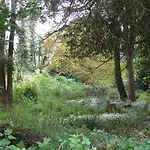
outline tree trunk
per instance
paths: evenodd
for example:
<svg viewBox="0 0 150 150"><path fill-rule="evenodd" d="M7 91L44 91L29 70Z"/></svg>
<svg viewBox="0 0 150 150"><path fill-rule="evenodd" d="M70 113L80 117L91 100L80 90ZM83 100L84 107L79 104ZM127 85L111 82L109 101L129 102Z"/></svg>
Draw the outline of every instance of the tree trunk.
<svg viewBox="0 0 150 150"><path fill-rule="evenodd" d="M131 43L134 43L136 38L137 34L136 30L135 25L137 21L135 15L136 17L136 11L132 10L133 9L128 9L128 7L130 4L131 3L127 3L127 5L125 7L127 17L126 19L126 23L124 25L124 29L125 41L126 41L125 45L127 61L127 69L128 85L128 96L131 103L136 101L135 87L134 72L133 61L134 45Z"/></svg>
<svg viewBox="0 0 150 150"><path fill-rule="evenodd" d="M121 100L125 101L127 99L127 95L124 84L122 78L121 72L120 59L120 55L119 46L116 46L114 53L114 62L115 72L115 76L116 82L120 97Z"/></svg>
<svg viewBox="0 0 150 150"><path fill-rule="evenodd" d="M7 72L7 94L8 98L7 96L8 100L8 104L11 108L12 106L12 90L13 76L12 77L13 73L13 56L14 44L13 40L14 42L14 29L13 31L11 26L11 31L9 39L9 43L8 56Z"/></svg>
<svg viewBox="0 0 150 150"><path fill-rule="evenodd" d="M10 31L9 42L8 57L7 72L7 90L8 106L11 107L12 107L12 103L13 95L12 91L13 87L12 88L13 82L13 58L14 44L14 40L15 24L15 12L16 2L17 1L13 0L11 2L11 7L12 11L11 18L10 23L11 21Z"/></svg>
<svg viewBox="0 0 150 150"><path fill-rule="evenodd" d="M128 95L131 102L135 102L136 101L135 86L134 74L133 63L133 49L134 51L133 45L129 44L128 43L128 47L126 51L127 61L127 69L128 83Z"/></svg>
<svg viewBox="0 0 150 150"><path fill-rule="evenodd" d="M6 94L5 96L6 92L5 77L5 63L4 48L5 34L5 30L0 37L1 38L0 45L0 98L1 104L2 104L5 109L6 107L6 103L7 105L6 98Z"/></svg>

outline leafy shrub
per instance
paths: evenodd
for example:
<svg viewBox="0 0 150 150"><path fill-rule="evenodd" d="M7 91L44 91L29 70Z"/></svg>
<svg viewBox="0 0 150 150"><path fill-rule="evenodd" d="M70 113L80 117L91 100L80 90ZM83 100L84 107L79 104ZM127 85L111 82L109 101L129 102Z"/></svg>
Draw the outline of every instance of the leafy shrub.
<svg viewBox="0 0 150 150"><path fill-rule="evenodd" d="M34 75L33 74L33 78L29 80L23 81L25 82L15 83L14 86L14 92L13 98L14 96L14 101L18 103L19 102L32 102L34 103L30 105L34 106L31 108L33 112L43 111L44 112L49 111L49 109L53 109L58 110L58 112L62 111L64 107L68 109L65 110L64 108L64 111L68 110L69 112L67 113L70 113L71 109L70 108L65 106L66 105L64 101L74 99L78 99L85 96L85 92L84 90L86 86L86 85L80 83L74 82L76 81L72 79L68 79L64 77L58 76L52 77L47 74L48 73L44 73L42 74L38 73ZM74 110L78 107L76 106L75 105ZM78 105L80 109L82 107Z"/></svg>
<svg viewBox="0 0 150 150"><path fill-rule="evenodd" d="M18 103L20 102L21 105L23 105L28 108L28 109L27 113L26 110L20 106L19 105L19 109L21 109L25 111L22 115L25 113L27 115L31 113L34 116L38 115L39 113L46 114L56 113L60 117L68 117L70 114L75 115L87 113L91 110L90 109L78 103L72 104L67 104L66 101L69 100L75 99L79 99L85 96L85 91L83 90L87 87L84 84L75 82L76 81L72 79L68 79L64 77L58 76L53 77L46 73L38 73L33 75L33 78L30 79L20 83L15 83L14 86L14 100ZM17 109L16 109L16 111L21 111Z"/></svg>
<svg viewBox="0 0 150 150"><path fill-rule="evenodd" d="M73 79L66 79L68 78L58 76L54 77L49 76L47 73L43 73L43 74L38 73L35 75L33 75L33 79L25 82L19 83L15 83L14 88L14 100L16 101L30 99L37 99L41 101L41 100L50 99L62 99L60 100L67 99L78 99L85 96L85 94L84 90L86 86L80 83L76 83Z"/></svg>
<svg viewBox="0 0 150 150"><path fill-rule="evenodd" d="M142 100L146 101L150 103L150 94L147 92L144 92L140 93L140 95L138 99L141 100Z"/></svg>
<svg viewBox="0 0 150 150"><path fill-rule="evenodd" d="M37 95L36 86L34 82L33 81L29 81L27 82L19 83L15 83L14 86L13 95L13 99L16 101L14 102L19 102L31 100L35 100L37 99Z"/></svg>
<svg viewBox="0 0 150 150"><path fill-rule="evenodd" d="M15 145L12 145L11 142L12 140L16 140L16 139L12 134L12 130L11 129L7 129L3 132L5 133L0 133L0 149L4 149L15 150L22 150Z"/></svg>

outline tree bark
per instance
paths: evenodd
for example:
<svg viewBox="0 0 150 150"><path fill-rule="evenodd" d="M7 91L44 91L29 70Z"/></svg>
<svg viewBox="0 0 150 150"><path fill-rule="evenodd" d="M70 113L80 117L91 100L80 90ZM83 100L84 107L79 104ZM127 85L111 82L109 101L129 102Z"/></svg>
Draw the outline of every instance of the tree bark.
<svg viewBox="0 0 150 150"><path fill-rule="evenodd" d="M12 107L13 91L12 93L13 87L12 88L13 82L13 59L14 43L14 39L15 25L15 21L16 19L15 14L16 2L15 0L11 0L11 7L12 11L11 18L10 23L11 21L10 32L9 41L8 56L7 71L7 92L8 106L11 107Z"/></svg>
<svg viewBox="0 0 150 150"><path fill-rule="evenodd" d="M128 9L128 7L130 4L131 3L127 3L125 7L126 11L127 18L126 19L126 24L125 22L124 26L125 42L126 40L125 47L126 51L127 65L127 69L128 85L128 96L131 103L136 101L135 87L134 70L133 59L134 49L134 45L131 43L134 43L137 35L137 31L136 30L135 25L137 21L136 20L136 11L134 10L131 9L133 8Z"/></svg>
<svg viewBox="0 0 150 150"><path fill-rule="evenodd" d="M126 51L127 61L127 69L128 83L128 95L131 102L135 102L136 101L135 86L134 74L133 61L133 53L134 49L132 44L128 44L128 47Z"/></svg>
<svg viewBox="0 0 150 150"><path fill-rule="evenodd" d="M12 106L12 90L13 76L13 56L14 44L13 40L14 42L14 31L11 26L11 31L9 39L9 43L8 56L7 71L7 92L8 104L11 108Z"/></svg>
<svg viewBox="0 0 150 150"><path fill-rule="evenodd" d="M0 100L3 107L6 108L7 101L6 100L6 87L5 83L6 85L5 80L5 62L4 49L5 35L5 31L1 34L0 39L1 37L0 46Z"/></svg>
<svg viewBox="0 0 150 150"><path fill-rule="evenodd" d="M116 46L115 50L114 51L114 61L115 73L115 77L118 90L120 97L121 100L125 101L127 99L127 95L124 84L122 78L121 72L120 59L120 55L119 46Z"/></svg>

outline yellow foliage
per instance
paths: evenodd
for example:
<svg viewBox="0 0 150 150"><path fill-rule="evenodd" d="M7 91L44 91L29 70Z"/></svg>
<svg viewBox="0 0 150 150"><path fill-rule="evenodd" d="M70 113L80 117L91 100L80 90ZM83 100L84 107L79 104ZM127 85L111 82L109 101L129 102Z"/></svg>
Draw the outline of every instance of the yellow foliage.
<svg viewBox="0 0 150 150"><path fill-rule="evenodd" d="M96 85L98 86L101 82L103 85L103 82L107 80L112 80L110 81L114 82L113 76L114 72L113 62L112 60L107 62L103 65L99 65L106 61L106 59L102 56L101 55L93 56L93 58L81 58L83 59L74 58L70 57L70 54L67 46L66 43L62 43L57 37L56 35L52 35L54 36L50 37L44 41L43 47L45 48L45 51L47 54L48 55L53 53L53 56L48 60L49 62L47 67L49 70L53 69L57 70L61 75L61 73L66 74L70 74L74 76L77 76L75 77L81 79L85 82L89 84ZM96 68L97 66L97 70Z"/></svg>

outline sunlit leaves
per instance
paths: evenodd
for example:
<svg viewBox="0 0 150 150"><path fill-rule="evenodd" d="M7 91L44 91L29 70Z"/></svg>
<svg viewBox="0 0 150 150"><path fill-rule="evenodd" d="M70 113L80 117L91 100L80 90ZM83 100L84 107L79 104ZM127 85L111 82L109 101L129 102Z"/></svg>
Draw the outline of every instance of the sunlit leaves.
<svg viewBox="0 0 150 150"><path fill-rule="evenodd" d="M7 26L5 24L9 14L9 10L3 2L1 2L0 5L0 33L5 29L6 29Z"/></svg>

